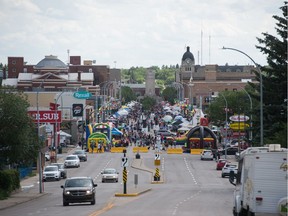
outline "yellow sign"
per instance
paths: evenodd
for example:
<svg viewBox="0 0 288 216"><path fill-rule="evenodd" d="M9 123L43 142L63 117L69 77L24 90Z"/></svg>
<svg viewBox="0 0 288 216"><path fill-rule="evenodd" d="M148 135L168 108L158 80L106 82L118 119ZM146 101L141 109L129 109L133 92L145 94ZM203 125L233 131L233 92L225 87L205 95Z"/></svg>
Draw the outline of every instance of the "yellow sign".
<svg viewBox="0 0 288 216"><path fill-rule="evenodd" d="M233 130L244 130L245 128L249 128L249 124L245 124L244 122L238 122L230 124L230 128Z"/></svg>
<svg viewBox="0 0 288 216"><path fill-rule="evenodd" d="M154 165L156 166L160 166L161 163L160 160L154 160Z"/></svg>

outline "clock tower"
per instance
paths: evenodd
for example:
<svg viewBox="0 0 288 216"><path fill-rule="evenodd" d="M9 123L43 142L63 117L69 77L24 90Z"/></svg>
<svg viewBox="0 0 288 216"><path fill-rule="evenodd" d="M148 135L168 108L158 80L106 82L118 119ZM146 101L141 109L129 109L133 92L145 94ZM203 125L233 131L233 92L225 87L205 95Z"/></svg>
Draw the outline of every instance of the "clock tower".
<svg viewBox="0 0 288 216"><path fill-rule="evenodd" d="M190 51L190 47L188 45L186 51L183 55L181 60L180 75L180 82L189 82L189 81L192 76L193 79L193 74L195 71L195 60L193 55Z"/></svg>

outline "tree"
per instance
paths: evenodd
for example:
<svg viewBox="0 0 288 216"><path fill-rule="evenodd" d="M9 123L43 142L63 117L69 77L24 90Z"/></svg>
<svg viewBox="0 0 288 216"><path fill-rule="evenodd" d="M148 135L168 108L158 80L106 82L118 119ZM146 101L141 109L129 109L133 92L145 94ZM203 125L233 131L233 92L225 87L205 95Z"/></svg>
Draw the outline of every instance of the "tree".
<svg viewBox="0 0 288 216"><path fill-rule="evenodd" d="M155 99L151 97L145 96L141 101L143 109L146 111L148 111L152 109L156 104L156 100Z"/></svg>
<svg viewBox="0 0 288 216"><path fill-rule="evenodd" d="M168 87L164 89L162 93L162 96L164 100L169 102L170 104L174 104L175 102L176 97L177 99L177 90L173 87Z"/></svg>
<svg viewBox="0 0 288 216"><path fill-rule="evenodd" d="M260 44L255 47L267 56L268 66L261 67L262 75L263 99L263 113L264 143L276 141L275 136L276 133L284 137L277 139L281 141L282 146L287 146L287 18L287 2L280 8L283 13L283 18L275 15L273 17L277 22L275 27L278 37L267 33L262 33L263 38L256 38ZM258 133L259 138L259 117L255 123L255 133ZM253 88L259 92L259 84L250 84ZM255 113L259 113L259 105L255 111ZM259 74L256 75L259 82L260 82ZM257 98L260 102L259 96Z"/></svg>
<svg viewBox="0 0 288 216"><path fill-rule="evenodd" d="M218 96L214 98L210 105L207 109L206 112L209 118L209 119L212 123L213 124L217 126L223 126L225 125L226 115L226 105L225 98L227 102L227 112L228 122L230 116L240 114L248 115L249 117L250 111L250 102L248 97L244 91L222 91L224 92L220 92Z"/></svg>
<svg viewBox="0 0 288 216"><path fill-rule="evenodd" d="M130 87L126 86L122 86L121 89L122 104L123 102L124 104L134 100L136 100L136 96L132 89Z"/></svg>
<svg viewBox="0 0 288 216"><path fill-rule="evenodd" d="M16 92L8 89L0 89L0 150L0 169L3 165L12 164L20 164L29 165L36 160L39 150L40 146L38 143L37 132L35 129L35 125L32 121L32 119L28 116L27 111L29 104L23 93Z"/></svg>

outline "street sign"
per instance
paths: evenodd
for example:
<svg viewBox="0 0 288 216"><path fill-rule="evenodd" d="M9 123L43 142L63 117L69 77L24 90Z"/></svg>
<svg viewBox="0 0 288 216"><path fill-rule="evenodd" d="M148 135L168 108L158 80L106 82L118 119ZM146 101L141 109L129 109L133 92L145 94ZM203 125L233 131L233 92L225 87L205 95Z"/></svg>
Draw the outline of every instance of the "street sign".
<svg viewBox="0 0 288 216"><path fill-rule="evenodd" d="M128 167L128 158L126 157L122 157L122 165L120 166L124 167Z"/></svg>
<svg viewBox="0 0 288 216"><path fill-rule="evenodd" d="M240 115L234 115L228 118L232 121L239 122L237 121L244 122L249 120L249 117L248 116Z"/></svg>
<svg viewBox="0 0 288 216"><path fill-rule="evenodd" d="M80 99L87 99L93 96L92 95L90 92L84 91L77 91L79 92L75 92L73 95L75 98Z"/></svg>
<svg viewBox="0 0 288 216"><path fill-rule="evenodd" d="M160 160L160 155L161 154L157 153L155 155L155 160Z"/></svg>

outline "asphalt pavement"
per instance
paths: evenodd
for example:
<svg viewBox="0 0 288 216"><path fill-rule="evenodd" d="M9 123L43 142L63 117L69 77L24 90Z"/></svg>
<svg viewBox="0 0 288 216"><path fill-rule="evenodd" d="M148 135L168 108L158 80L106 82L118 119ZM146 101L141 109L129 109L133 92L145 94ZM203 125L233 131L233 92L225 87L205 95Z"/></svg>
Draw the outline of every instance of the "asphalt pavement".
<svg viewBox="0 0 288 216"><path fill-rule="evenodd" d="M16 191L12 192L12 194L8 198L4 200L0 200L0 216L1 214L1 210L7 208L36 199L47 194L42 189L40 194L39 174L34 175L36 176L31 177L27 177L21 180L20 185L22 186ZM143 159L133 159L133 161L131 165L133 168L143 170L141 171L146 171L151 173L151 182L153 183L152 177L154 170L145 166ZM150 188L129 188L129 193L127 194L119 193L115 193L115 196L137 196L151 190ZM66 153L59 155L58 153L57 157L59 158L57 162L63 162L66 155L75 150L73 147L71 150Z"/></svg>

